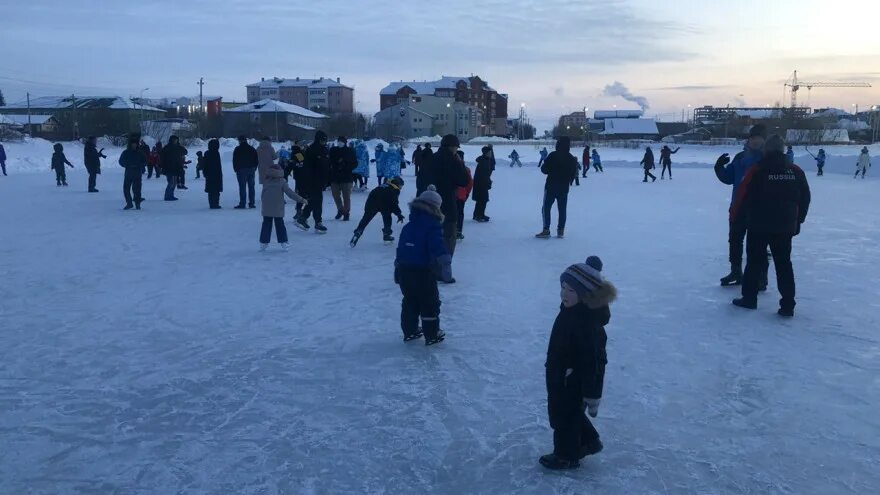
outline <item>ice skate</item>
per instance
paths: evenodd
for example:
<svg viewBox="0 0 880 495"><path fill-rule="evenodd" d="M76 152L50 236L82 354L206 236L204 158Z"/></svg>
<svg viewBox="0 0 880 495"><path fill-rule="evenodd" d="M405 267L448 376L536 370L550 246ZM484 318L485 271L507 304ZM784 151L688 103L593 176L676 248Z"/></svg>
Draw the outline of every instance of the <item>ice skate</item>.
<svg viewBox="0 0 880 495"><path fill-rule="evenodd" d="M354 248L357 244L362 234L363 233L359 231L355 231L353 236L350 241L350 247Z"/></svg>
<svg viewBox="0 0 880 495"><path fill-rule="evenodd" d="M567 460L560 457L555 454L548 454L540 457L539 462L541 465L548 469L555 470L562 470L573 469L579 467L579 461L575 460Z"/></svg>
<svg viewBox="0 0 880 495"><path fill-rule="evenodd" d="M534 236L537 238L542 239L549 239L551 236L549 229L544 229L544 230L538 234Z"/></svg>
<svg viewBox="0 0 880 495"><path fill-rule="evenodd" d="M317 223L314 228L316 233L319 234L326 234L328 229L321 223Z"/></svg>

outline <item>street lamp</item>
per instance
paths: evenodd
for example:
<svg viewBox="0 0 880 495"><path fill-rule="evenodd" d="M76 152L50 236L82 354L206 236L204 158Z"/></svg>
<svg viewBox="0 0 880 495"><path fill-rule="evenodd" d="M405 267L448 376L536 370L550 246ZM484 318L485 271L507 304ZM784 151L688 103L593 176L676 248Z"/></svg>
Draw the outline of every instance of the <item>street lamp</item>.
<svg viewBox="0 0 880 495"><path fill-rule="evenodd" d="M148 91L150 88L143 88L140 92L139 101L140 109L140 113L139 130L142 131L143 117L143 96L144 92Z"/></svg>

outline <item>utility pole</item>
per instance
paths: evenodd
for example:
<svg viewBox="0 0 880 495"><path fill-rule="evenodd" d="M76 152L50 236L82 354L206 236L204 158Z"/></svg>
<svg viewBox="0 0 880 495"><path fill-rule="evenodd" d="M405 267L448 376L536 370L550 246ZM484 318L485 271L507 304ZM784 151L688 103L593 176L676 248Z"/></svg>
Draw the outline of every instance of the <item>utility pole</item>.
<svg viewBox="0 0 880 495"><path fill-rule="evenodd" d="M199 93L200 102L199 109L199 136L202 137L202 121L204 116L203 111L203 94L204 78L200 77L198 84L200 88ZM276 118L277 120L277 115Z"/></svg>
<svg viewBox="0 0 880 495"><path fill-rule="evenodd" d="M26 96L27 100L27 105L28 125L28 132L30 132L31 128L31 115L30 102L30 98L29 91Z"/></svg>

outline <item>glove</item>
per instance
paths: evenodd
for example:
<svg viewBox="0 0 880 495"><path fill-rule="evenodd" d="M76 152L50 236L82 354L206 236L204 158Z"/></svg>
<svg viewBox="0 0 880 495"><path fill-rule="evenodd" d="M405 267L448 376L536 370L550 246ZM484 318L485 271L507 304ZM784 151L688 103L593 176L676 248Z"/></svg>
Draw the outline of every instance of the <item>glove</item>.
<svg viewBox="0 0 880 495"><path fill-rule="evenodd" d="M594 399L584 398L584 404L587 409L590 416L594 418L598 416L598 411L601 399Z"/></svg>
<svg viewBox="0 0 880 495"><path fill-rule="evenodd" d="M718 158L715 165L718 166L724 166L731 162L729 155L726 152Z"/></svg>
<svg viewBox="0 0 880 495"><path fill-rule="evenodd" d="M405 219L405 217L401 215L399 216L398 217L398 223L403 223Z"/></svg>

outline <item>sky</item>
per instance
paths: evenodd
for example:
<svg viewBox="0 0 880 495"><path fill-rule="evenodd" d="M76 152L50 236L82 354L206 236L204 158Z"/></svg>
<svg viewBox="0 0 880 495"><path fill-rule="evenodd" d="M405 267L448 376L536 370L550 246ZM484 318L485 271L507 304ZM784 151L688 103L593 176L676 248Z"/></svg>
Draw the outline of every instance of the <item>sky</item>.
<svg viewBox="0 0 880 495"><path fill-rule="evenodd" d="M689 106L771 106L783 101L783 84L794 70L806 81L864 81L875 86L869 89L813 88L809 102L812 107L866 108L880 103L880 6L873 0L835 2L812 0L709 2L702 0L543 0L421 1L398 2L342 0L171 0L133 1L89 0L0 0L0 87L9 103L24 99L26 91L36 96L67 94L141 96L154 98L198 95L198 78L205 77L205 94L223 96L225 101L245 101L245 85L267 77L337 77L355 89L356 110L371 114L379 109L379 90L393 80L432 80L444 76L479 75L498 91L508 94L512 114L523 104L539 130L549 129L561 114L583 109L639 108L632 102L602 92L617 81L648 102L647 116L679 121ZM805 104L808 92L802 89L798 98Z"/></svg>

